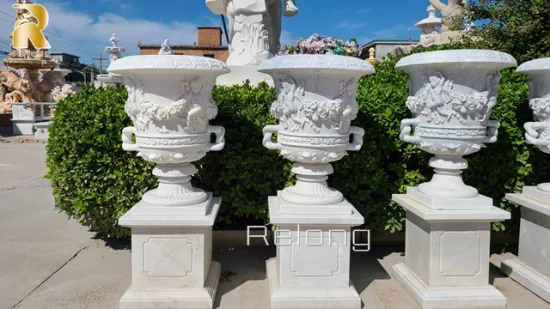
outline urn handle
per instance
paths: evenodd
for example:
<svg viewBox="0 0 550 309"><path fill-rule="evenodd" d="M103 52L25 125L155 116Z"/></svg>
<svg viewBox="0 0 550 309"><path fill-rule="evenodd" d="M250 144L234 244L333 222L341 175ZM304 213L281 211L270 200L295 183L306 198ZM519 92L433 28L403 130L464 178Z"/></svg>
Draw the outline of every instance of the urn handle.
<svg viewBox="0 0 550 309"><path fill-rule="evenodd" d="M413 130L414 127L419 124L420 121L417 119L403 119L401 122L400 130L401 130L399 137L402 141L409 143L416 144L420 143L421 139L421 138L417 136L411 135L410 134Z"/></svg>
<svg viewBox="0 0 550 309"><path fill-rule="evenodd" d="M219 151L223 149L225 145L225 140L224 135L225 137L225 131L224 127L220 126L209 126L207 130L208 133L214 133L216 137L216 141L215 142L210 144L209 152L210 151Z"/></svg>
<svg viewBox="0 0 550 309"><path fill-rule="evenodd" d="M546 139L541 139L540 136L540 130L545 130L548 128L548 124L544 122L528 122L524 124L525 131L526 129L525 137L528 143L537 146L548 146L550 145L550 141Z"/></svg>
<svg viewBox="0 0 550 309"><path fill-rule="evenodd" d="M136 133L136 128L134 127L125 127L122 131L122 149L125 151L138 151L139 149L137 145L133 142L132 138Z"/></svg>
<svg viewBox="0 0 550 309"><path fill-rule="evenodd" d="M267 148L273 150L281 149L281 147L280 143L276 142L274 143L272 140L273 133L277 133L279 129L279 125L268 125L263 128L263 132L264 136L262 144Z"/></svg>
<svg viewBox="0 0 550 309"><path fill-rule="evenodd" d="M497 140L498 133L498 129L500 126L500 122L499 122L495 120L489 120L487 124L487 134L484 143L495 143Z"/></svg>
<svg viewBox="0 0 550 309"><path fill-rule="evenodd" d="M350 151L359 151L361 148L363 144L363 137L365 133L365 132L362 128L353 126L351 127L350 128L350 134L353 138L351 143L348 146L347 150Z"/></svg>

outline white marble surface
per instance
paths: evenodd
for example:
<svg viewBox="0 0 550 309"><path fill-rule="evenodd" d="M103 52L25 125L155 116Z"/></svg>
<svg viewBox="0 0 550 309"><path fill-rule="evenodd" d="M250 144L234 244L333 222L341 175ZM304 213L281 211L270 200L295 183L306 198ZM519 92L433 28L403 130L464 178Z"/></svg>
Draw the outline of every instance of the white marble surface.
<svg viewBox="0 0 550 309"><path fill-rule="evenodd" d="M524 187L522 194L507 194L506 198L511 201L517 203L521 206L521 215L518 258L503 261L501 268L509 276L544 299L550 302L550 200L546 203L543 202L547 193L534 187Z"/></svg>
<svg viewBox="0 0 550 309"><path fill-rule="evenodd" d="M290 309L305 308L312 309L316 308L347 309L361 309L361 299L355 288L350 284L343 288L316 288L312 289L290 288L281 288L278 272L277 259L273 258L268 260L266 264L271 304L271 309Z"/></svg>
<svg viewBox="0 0 550 309"><path fill-rule="evenodd" d="M221 268L220 264L213 261L210 265L207 279L203 288L197 289L173 289L163 290L159 289L143 290L134 289L132 286L124 293L119 303L119 309L210 309L214 308L214 301L217 291L221 272Z"/></svg>
<svg viewBox="0 0 550 309"><path fill-rule="evenodd" d="M274 235L274 240L277 247L277 257L267 262L267 275L270 286L271 304L272 308L298 308L304 306L308 308L350 308L359 309L361 304L359 296L350 281L350 256L354 239L350 228L363 224L365 220L354 207L351 214L344 215L302 214L281 214L279 207L280 199L274 196L269 196L270 223L277 225L277 231Z"/></svg>
<svg viewBox="0 0 550 309"><path fill-rule="evenodd" d="M109 72L121 75L128 91L128 98L124 109L135 126L123 128L122 141L123 149L127 151L137 151L139 156L147 161L157 163L152 173L159 178L159 186L145 193L142 200L148 203L161 206L186 206L198 204L207 200L208 196L203 190L192 186L190 179L198 171L191 163L202 158L210 151L221 151L225 144L225 129L220 126L213 126L208 123L216 117L218 110L211 93L218 76L230 72L225 63L211 58L179 55L146 55L125 57L112 62L108 68ZM217 136L213 143L210 139L212 135Z"/></svg>
<svg viewBox="0 0 550 309"><path fill-rule="evenodd" d="M494 206L490 209L486 210L454 209L450 210L443 210L431 209L417 202L406 194L392 194L392 199L405 208L405 210L414 214L424 220L430 222L491 222L507 220L511 218L511 213Z"/></svg>
<svg viewBox="0 0 550 309"><path fill-rule="evenodd" d="M506 298L497 290L489 284L489 266L491 222L502 221L510 218L510 213L496 207L487 210L455 209L434 210L424 206L405 194L394 194L391 198L406 210L406 223L405 258L404 263L394 266L393 274L404 287L417 301L423 309L432 308L470 308L475 300L476 308L506 308Z"/></svg>
<svg viewBox="0 0 550 309"><path fill-rule="evenodd" d="M296 174L296 185L285 187L280 193L281 198L288 202L306 205L332 205L341 203L344 199L342 193L329 187L326 181L333 170L330 163L340 160L350 151L358 151L362 148L364 129L350 125L357 116L358 106L355 95L360 77L374 73L374 69L368 62L352 57L332 55L286 55L269 59L262 64L259 71L271 75L274 79L277 91L277 100L271 104L271 115L278 120L278 124L264 127L263 131L264 135L263 144L267 149L280 150L282 156L294 162L292 172ZM273 134L277 134L277 141L273 141Z"/></svg>
<svg viewBox="0 0 550 309"><path fill-rule="evenodd" d="M459 308L492 309L505 309L507 305L507 299L502 293L492 286L488 285L476 286L431 287L426 284L419 278L405 264L401 263L394 266L392 274L395 279L407 290L422 309L455 309Z"/></svg>
<svg viewBox="0 0 550 309"><path fill-rule="evenodd" d="M407 196L413 199L424 206L436 210L489 210L493 209L493 201L491 198L478 194L477 196L469 198L460 198L436 197L425 194L419 191L417 187L407 187Z"/></svg>

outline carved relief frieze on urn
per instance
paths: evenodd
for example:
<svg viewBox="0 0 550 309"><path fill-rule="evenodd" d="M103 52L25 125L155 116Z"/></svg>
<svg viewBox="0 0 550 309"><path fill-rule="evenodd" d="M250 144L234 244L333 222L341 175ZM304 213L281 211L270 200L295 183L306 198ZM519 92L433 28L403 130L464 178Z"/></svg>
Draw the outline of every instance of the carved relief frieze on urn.
<svg viewBox="0 0 550 309"><path fill-rule="evenodd" d="M373 67L368 63L355 58L331 55L294 55L290 56L281 56L265 61L258 71L272 75L277 89L277 98L271 107L271 113L278 121L278 125L266 126L264 130L264 145L270 149L279 149L282 156L294 162L292 170L297 176L296 185L284 189L281 193L281 198L291 203L319 205L340 203L344 200L342 194L336 190L329 188L326 182L327 176L333 172L330 163L341 159L350 151L357 151L362 147L364 130L360 128L351 126L351 121L357 117L358 109L355 93L361 76L374 73ZM276 133L276 141L273 140Z"/></svg>
<svg viewBox="0 0 550 309"><path fill-rule="evenodd" d="M477 190L462 181L461 170L467 169L467 161L462 157L477 152L488 143L494 143L497 139L499 122L490 119L491 110L497 103L497 90L500 79L500 70L517 65L515 59L506 53L486 50L451 50L420 53L402 58L395 67L409 73L409 82L410 94L406 103L414 118L402 120L400 138L406 142L415 144L421 149L434 155L429 164L436 169L432 181L418 185L418 191L423 194L434 197L459 198L470 198L478 196Z"/></svg>
<svg viewBox="0 0 550 309"><path fill-rule="evenodd" d="M144 194L143 200L152 204L170 206L181 206L201 203L207 199L207 193L200 189L192 187L190 181L191 177L197 170L191 163L204 157L208 151L220 151L224 146L224 127L209 125L209 121L216 117L217 107L211 96L216 77L230 71L223 62L213 59L201 57L173 55L155 55L153 56L132 56L119 59L111 63L109 71L124 76L124 82L128 91L128 98L125 110L135 126L123 129L123 149L130 151L138 151L138 155L149 161L157 164L152 174L159 176L159 187ZM211 143L211 135L215 135L215 142Z"/></svg>

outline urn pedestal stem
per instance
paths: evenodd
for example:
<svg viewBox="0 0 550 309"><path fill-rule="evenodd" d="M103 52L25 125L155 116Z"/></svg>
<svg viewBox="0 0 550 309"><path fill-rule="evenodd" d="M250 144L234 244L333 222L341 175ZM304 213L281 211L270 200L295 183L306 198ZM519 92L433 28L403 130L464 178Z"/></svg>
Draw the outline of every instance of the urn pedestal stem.
<svg viewBox="0 0 550 309"><path fill-rule="evenodd" d="M364 218L343 196L341 192L329 187L327 183L328 176L334 172L331 163L340 160L350 151L358 151L362 146L364 130L350 125L357 115L358 107L355 96L358 81L361 76L374 73L372 66L366 62L356 58L330 55L294 55L276 57L265 61L259 70L272 76L277 89L277 100L271 105L271 113L279 121L278 125L265 127L263 143L266 148L280 150L280 155L294 162L291 171L296 174L296 183L268 198L270 223L277 226L276 235L277 256L267 261L267 271L272 309L308 308L361 309L361 300L350 279L350 256L352 244L351 232L353 227L364 224ZM272 141L273 133L277 133L277 141Z"/></svg>
<svg viewBox="0 0 550 309"><path fill-rule="evenodd" d="M154 205L169 206L184 206L193 205L204 202L207 198L207 194L201 189L193 187L191 183L191 176L197 172L196 167L189 163L184 164L158 164L153 170L153 175L157 176L159 180L159 187L145 193L142 199L146 202Z"/></svg>
<svg viewBox="0 0 550 309"><path fill-rule="evenodd" d="M506 199L521 205L521 215L518 257L506 260L501 263L502 271L516 281L546 301L550 303L550 261L547 254L550 250L550 183L542 183L535 186L524 186L521 193L506 194ZM550 58L543 58L523 63L516 71L530 76L530 98L529 105L533 112L535 122L529 122L524 125L526 131L525 136L527 143L533 145L546 154L550 154Z"/></svg>
<svg viewBox="0 0 550 309"><path fill-rule="evenodd" d="M489 266L491 222L502 221L510 218L510 213L493 206L492 199L479 194L476 189L464 183L461 174L468 166L465 156L480 150L485 143L492 143L496 141L498 122L490 119L491 110L496 104L497 90L501 69L514 66L517 62L509 55L495 51L481 50L450 50L414 54L400 60L395 67L409 73L409 96L406 103L414 118L402 120L400 139L416 145L421 149L434 155L428 164L435 169L431 180L416 187L407 187L407 194L396 194L391 198L406 210L406 238L404 262L393 266L393 275L413 297L423 309L434 308L505 308L507 301L500 291L489 285Z"/></svg>
<svg viewBox="0 0 550 309"><path fill-rule="evenodd" d="M332 174L334 170L330 163L322 164L317 164L299 163L297 162L293 164L291 171L296 174L296 185L285 188L281 192L281 198L286 201L291 203L307 205L334 205L342 202L344 199L343 195L338 191L329 187L327 183L328 175Z"/></svg>
<svg viewBox="0 0 550 309"><path fill-rule="evenodd" d="M119 309L153 309L160 308L183 309L212 309L216 295L221 269L220 264L212 260L212 228L221 204L221 198L192 186L191 178L198 170L192 163L202 158L210 151L221 151L225 144L223 127L209 126L209 121L217 115L217 108L211 96L216 77L229 71L224 63L210 58L165 54L134 56L117 59L109 64L109 72L121 77L129 93L125 110L135 126L122 129L122 148L126 151L135 151L145 160L156 164L153 173L159 180L158 187L145 193L140 201L119 219L119 225L132 228L132 283L119 302ZM210 143L212 133L216 136L216 142Z"/></svg>
<svg viewBox="0 0 550 309"><path fill-rule="evenodd" d="M445 198L474 198L478 196L478 190L465 184L461 175L463 170L467 169L468 165L467 160L459 156L446 156L436 155L429 159L429 165L434 168L434 174L430 182L420 184L418 187L419 192L429 196Z"/></svg>

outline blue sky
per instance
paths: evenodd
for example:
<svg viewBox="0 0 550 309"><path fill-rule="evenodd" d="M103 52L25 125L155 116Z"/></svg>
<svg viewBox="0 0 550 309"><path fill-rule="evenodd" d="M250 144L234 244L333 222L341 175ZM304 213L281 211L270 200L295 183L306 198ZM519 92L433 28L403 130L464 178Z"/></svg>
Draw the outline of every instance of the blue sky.
<svg viewBox="0 0 550 309"><path fill-rule="evenodd" d="M98 57L101 51L106 59L104 48L110 44L108 40L112 32L116 32L120 39L119 45L127 49L125 56L140 53L136 45L140 40L144 43L159 44L166 38L173 44L192 44L197 41L196 26L221 26L220 17L212 13L206 8L204 0L181 0L171 1L137 0L69 0L45 1L37 0L33 2L44 5L48 9L51 20L46 32L49 37L53 52L66 52L80 56L83 63L98 63L91 59ZM299 14L291 18L283 18L283 28L282 43L290 43L302 37L307 37L313 33L335 36L345 40L355 38L362 44L374 39L408 39L410 27L412 39L418 39L420 33L413 25L427 16L426 8L429 4L429 0L405 0L383 1L350 0L342 1L315 0L296 0L300 10ZM0 49L5 50L13 24L14 9L11 7L15 0L0 0Z"/></svg>

